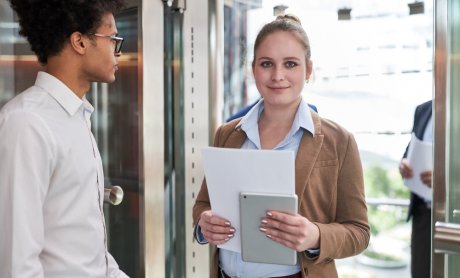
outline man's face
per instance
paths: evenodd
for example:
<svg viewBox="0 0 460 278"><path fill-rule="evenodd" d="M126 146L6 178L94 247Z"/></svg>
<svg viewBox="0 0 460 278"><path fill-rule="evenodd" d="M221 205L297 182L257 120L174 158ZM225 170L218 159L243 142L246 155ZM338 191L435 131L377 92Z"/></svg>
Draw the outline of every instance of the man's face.
<svg viewBox="0 0 460 278"><path fill-rule="evenodd" d="M83 68L89 82L105 82L110 83L115 81L115 73L118 69L118 58L119 54L115 54L115 48L116 42L109 37L118 35L113 14L107 13L102 17L101 24L94 33L98 35L92 35L93 42L90 46L85 59L85 64Z"/></svg>

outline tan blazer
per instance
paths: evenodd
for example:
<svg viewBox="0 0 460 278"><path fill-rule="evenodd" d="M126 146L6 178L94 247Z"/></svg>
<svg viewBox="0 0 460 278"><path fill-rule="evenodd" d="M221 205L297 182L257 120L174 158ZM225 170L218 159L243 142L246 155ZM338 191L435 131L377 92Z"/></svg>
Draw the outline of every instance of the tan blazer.
<svg viewBox="0 0 460 278"><path fill-rule="evenodd" d="M299 213L317 225L320 231L320 256L314 259L309 258L302 252L298 253L304 277L323 277L327 278L338 277L334 259L349 257L360 253L367 247L370 237L370 228L368 223L363 181L363 173L359 153L353 135L334 122L321 118L317 113L311 110L315 131L314 137L311 133L305 131L300 143L295 162L295 169L296 193L299 199ZM235 127L241 119L236 119L221 126L216 132L214 146L229 148L240 148L246 138L245 132L240 128ZM197 197L193 210L194 223L197 223L202 212L211 208L206 184L204 180L201 189ZM211 263L211 278L218 278L218 249L214 247L215 251Z"/></svg>

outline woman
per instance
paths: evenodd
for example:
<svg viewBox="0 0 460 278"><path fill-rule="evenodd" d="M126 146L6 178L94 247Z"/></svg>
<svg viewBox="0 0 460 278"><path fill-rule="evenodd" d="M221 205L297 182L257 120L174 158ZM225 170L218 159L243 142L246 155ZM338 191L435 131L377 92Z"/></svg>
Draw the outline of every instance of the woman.
<svg viewBox="0 0 460 278"><path fill-rule="evenodd" d="M273 240L297 251L299 260L296 266L244 262L240 259L242 254L218 248L212 261L211 277L338 277L333 259L356 255L367 247L370 235L364 192L362 169L357 147L352 134L333 122L322 118L308 107L301 95L304 85L309 80L312 70L308 37L295 16L288 15L279 17L262 28L255 41L252 68L257 87L263 99L250 110L246 116L223 125L216 132L214 146L230 148L290 150L296 152L296 193L299 199L299 214L291 215L271 210L261 222L260 231ZM221 244L232 239L235 230L229 221L212 214L205 180L195 202L193 213L197 240L201 243Z"/></svg>

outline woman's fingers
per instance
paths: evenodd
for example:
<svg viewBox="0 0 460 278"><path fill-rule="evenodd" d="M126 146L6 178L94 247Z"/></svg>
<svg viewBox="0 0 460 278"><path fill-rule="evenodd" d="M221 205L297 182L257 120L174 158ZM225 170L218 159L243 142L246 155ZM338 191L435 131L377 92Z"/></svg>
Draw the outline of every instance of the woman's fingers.
<svg viewBox="0 0 460 278"><path fill-rule="evenodd" d="M319 230L317 226L304 217L298 214L296 216L274 211L270 211L265 218L262 219L260 229L265 235L273 240L298 251L303 251L309 248L315 248L319 247Z"/></svg>
<svg viewBox="0 0 460 278"><path fill-rule="evenodd" d="M224 243L230 239L234 236L235 229L231 225L229 221L219 216L213 215L212 211L208 210L209 211L204 211L201 215L198 225L200 226L201 232L208 242L214 244L220 244Z"/></svg>

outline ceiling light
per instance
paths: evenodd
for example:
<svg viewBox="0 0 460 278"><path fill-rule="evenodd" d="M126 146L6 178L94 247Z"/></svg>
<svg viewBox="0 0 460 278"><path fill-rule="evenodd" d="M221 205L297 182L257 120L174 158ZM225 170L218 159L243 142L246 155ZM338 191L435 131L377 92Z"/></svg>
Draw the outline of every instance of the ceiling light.
<svg viewBox="0 0 460 278"><path fill-rule="evenodd" d="M350 20L351 18L351 10L353 9L349 8L342 8L338 9L338 20Z"/></svg>
<svg viewBox="0 0 460 278"><path fill-rule="evenodd" d="M416 1L417 2L410 3L408 4L409 8L409 15L419 14L423 14L424 12L424 2L420 2Z"/></svg>
<svg viewBox="0 0 460 278"><path fill-rule="evenodd" d="M288 7L289 6L281 5L276 5L278 6L274 6L273 9L274 16L281 16L285 15L285 11Z"/></svg>

